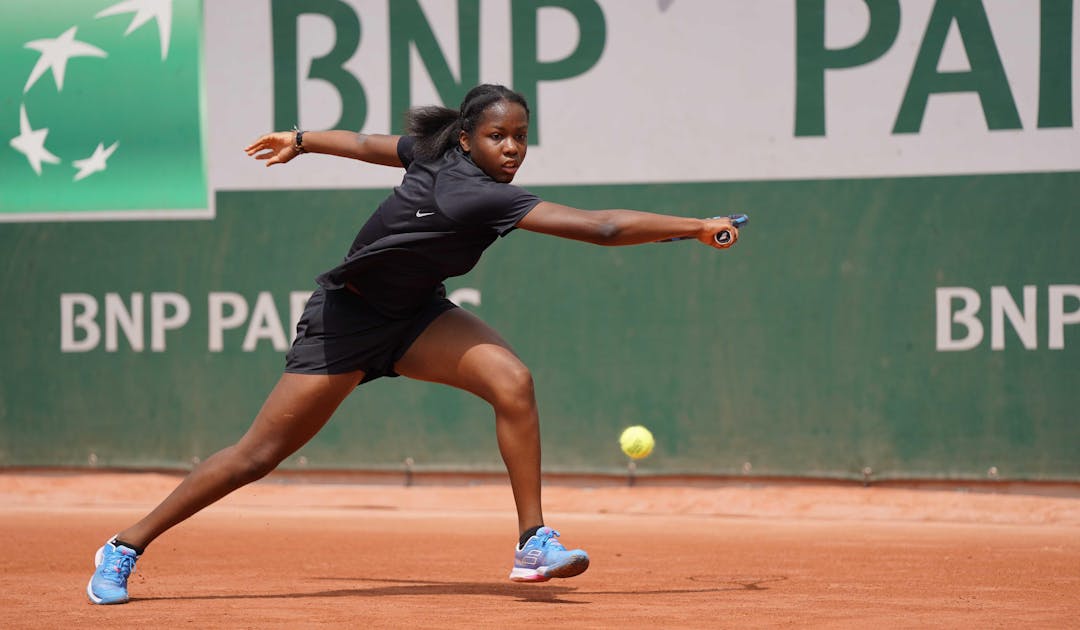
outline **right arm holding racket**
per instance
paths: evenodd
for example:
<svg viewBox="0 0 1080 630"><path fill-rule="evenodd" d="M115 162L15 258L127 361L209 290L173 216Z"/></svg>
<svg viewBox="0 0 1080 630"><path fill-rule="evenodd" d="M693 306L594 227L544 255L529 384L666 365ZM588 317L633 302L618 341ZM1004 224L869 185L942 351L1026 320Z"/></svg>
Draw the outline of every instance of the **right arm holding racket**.
<svg viewBox="0 0 1080 630"><path fill-rule="evenodd" d="M734 245L738 238L739 227L747 222L745 215L737 215L698 219L619 209L588 211L549 202L542 202L520 220L516 227L530 231L603 245L616 246L695 239L714 248L726 249Z"/></svg>

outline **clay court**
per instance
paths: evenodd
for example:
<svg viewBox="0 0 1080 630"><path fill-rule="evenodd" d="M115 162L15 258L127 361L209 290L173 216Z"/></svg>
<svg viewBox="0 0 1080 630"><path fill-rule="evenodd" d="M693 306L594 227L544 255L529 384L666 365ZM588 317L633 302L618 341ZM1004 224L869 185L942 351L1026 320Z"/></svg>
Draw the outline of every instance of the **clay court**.
<svg viewBox="0 0 1080 630"><path fill-rule="evenodd" d="M876 628L1080 628L1080 502L1074 485L957 485L920 489L837 483L640 483L632 488L612 479L547 484L547 522L562 531L565 544L588 549L593 565L581 577L530 586L508 582L515 525L509 486L490 481L419 479L411 488L391 480L303 479L280 474L241 490L164 535L144 556L131 580L131 602L120 606L90 606L84 593L95 549L113 532L145 513L180 480L173 474L87 474L10 472L0 475L0 533L9 545L1 566L6 627L253 628L357 627L418 628L605 628L628 627L688 628L771 627Z"/></svg>

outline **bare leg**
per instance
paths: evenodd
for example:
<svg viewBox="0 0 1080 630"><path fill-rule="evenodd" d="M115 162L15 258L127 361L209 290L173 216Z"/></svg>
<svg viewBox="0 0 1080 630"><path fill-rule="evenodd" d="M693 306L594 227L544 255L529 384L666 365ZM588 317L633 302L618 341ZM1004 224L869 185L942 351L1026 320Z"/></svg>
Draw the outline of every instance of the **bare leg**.
<svg viewBox="0 0 1080 630"><path fill-rule="evenodd" d="M143 548L165 531L231 492L266 475L309 440L324 426L338 406L363 378L363 371L336 375L305 375L285 373L270 394L246 434L235 444L216 453L198 465L166 499L138 523L118 533L119 539Z"/></svg>
<svg viewBox="0 0 1080 630"><path fill-rule="evenodd" d="M518 515L519 534L532 527L544 524L541 505L541 454L538 412L531 373L500 336L479 318L462 309L453 309L439 316L419 337L395 366L398 373L415 379L446 384L468 391L484 399L493 406L496 419L496 433L500 452L508 472Z"/></svg>

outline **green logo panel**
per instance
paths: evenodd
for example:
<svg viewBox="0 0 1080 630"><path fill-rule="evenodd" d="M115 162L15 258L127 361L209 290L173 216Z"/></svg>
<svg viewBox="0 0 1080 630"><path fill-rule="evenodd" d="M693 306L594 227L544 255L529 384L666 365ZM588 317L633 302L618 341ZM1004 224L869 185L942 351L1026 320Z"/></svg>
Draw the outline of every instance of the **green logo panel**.
<svg viewBox="0 0 1080 630"><path fill-rule="evenodd" d="M4 60L0 71L0 221L163 218L210 216L203 138L203 92L201 66L201 0L54 0L46 4L31 0L6 1L0 12L0 48Z"/></svg>

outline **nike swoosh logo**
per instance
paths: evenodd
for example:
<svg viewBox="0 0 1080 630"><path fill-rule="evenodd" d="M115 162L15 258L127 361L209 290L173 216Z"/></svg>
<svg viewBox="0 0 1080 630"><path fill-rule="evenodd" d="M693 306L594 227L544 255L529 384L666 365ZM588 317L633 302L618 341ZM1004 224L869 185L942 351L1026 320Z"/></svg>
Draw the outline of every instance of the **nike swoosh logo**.
<svg viewBox="0 0 1080 630"><path fill-rule="evenodd" d="M435 212L423 212L419 210L417 210L415 215L417 218L421 218L435 214Z"/></svg>

